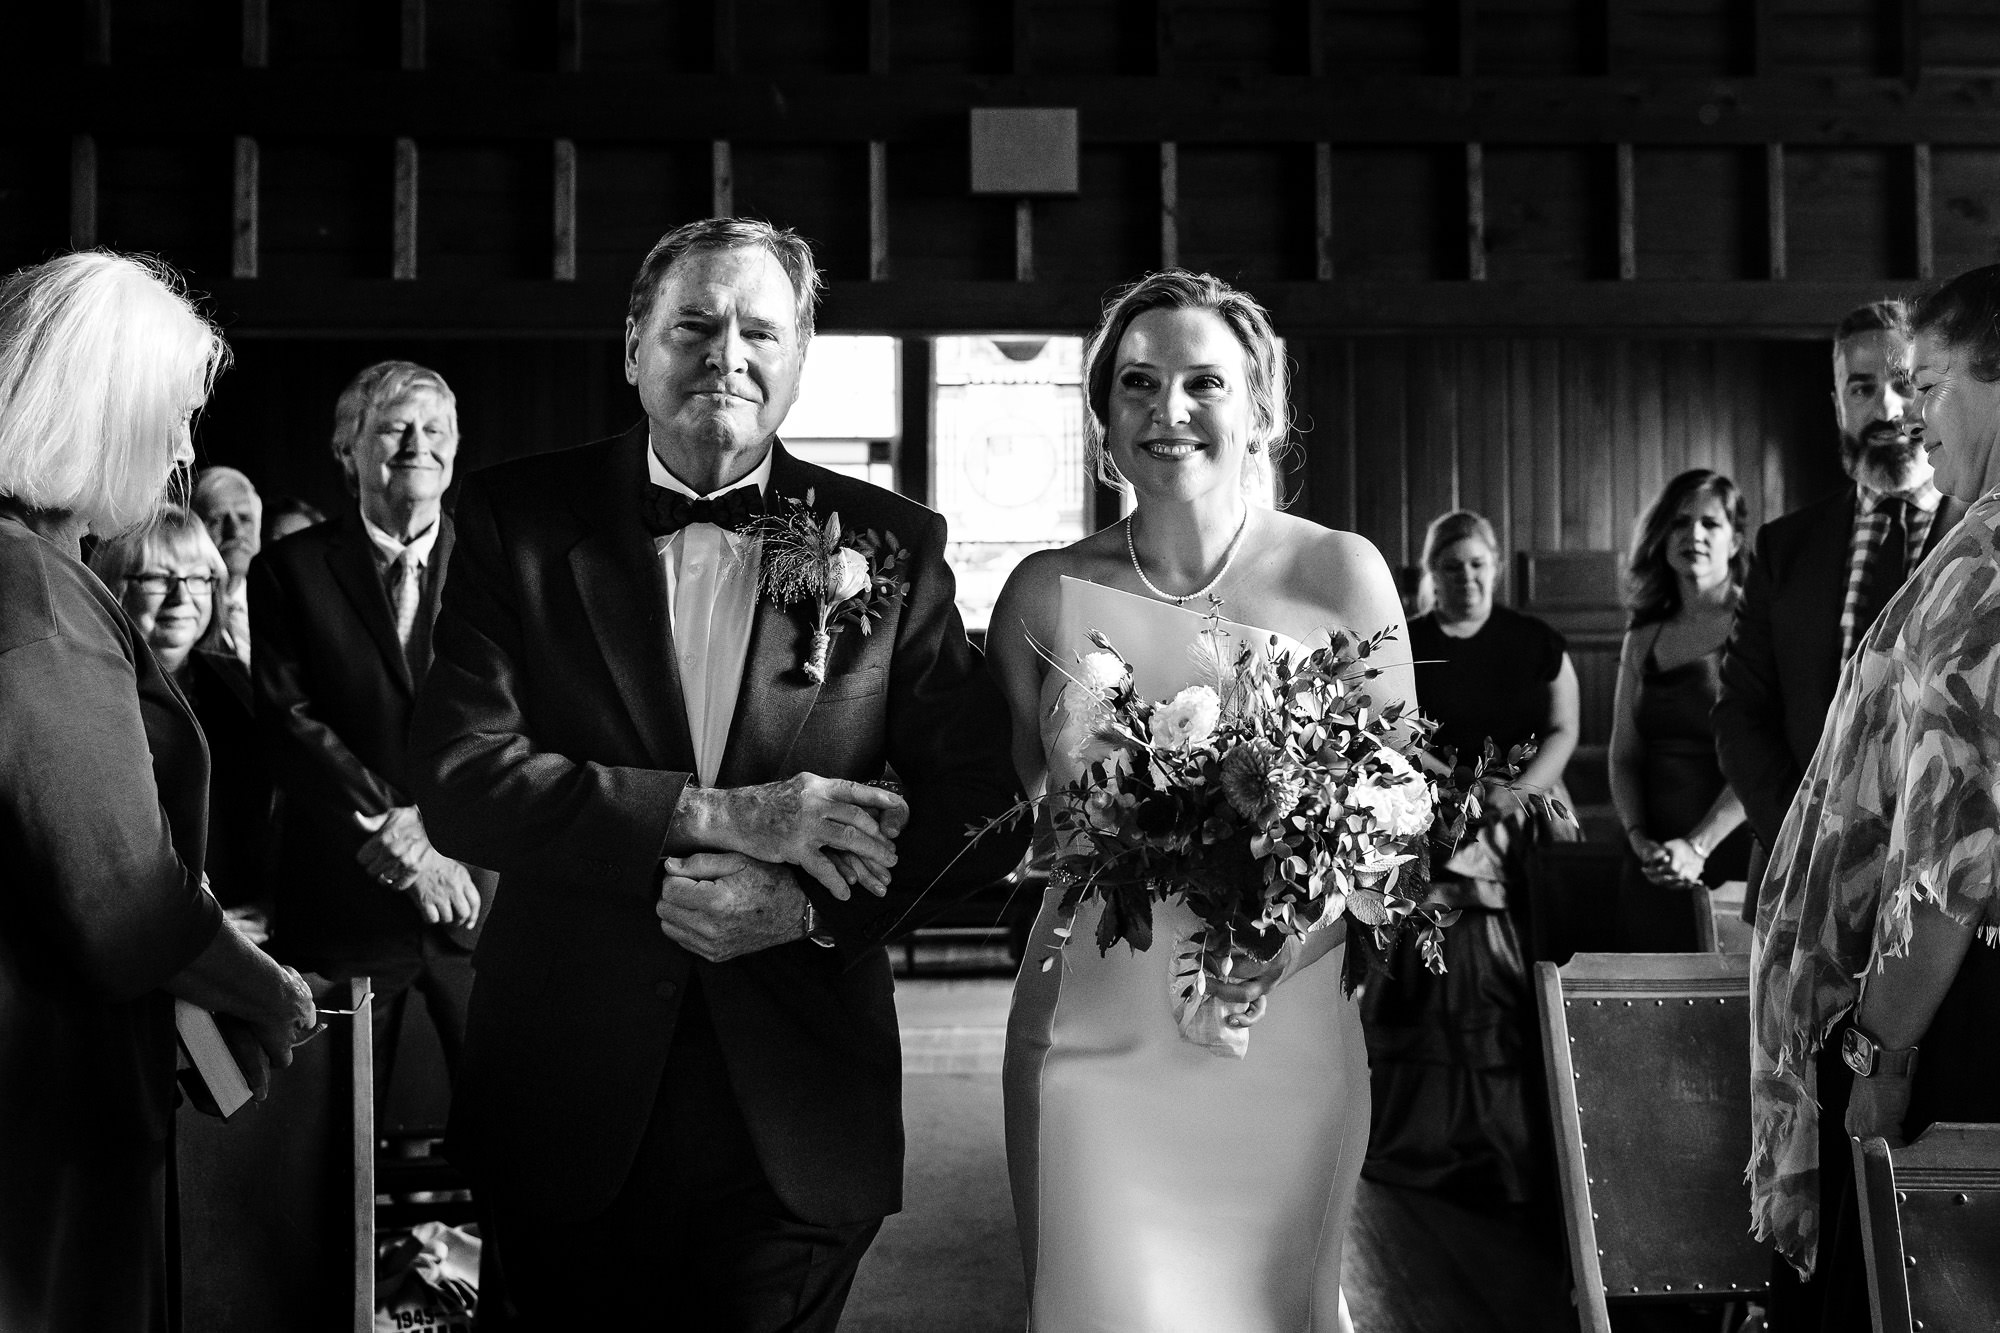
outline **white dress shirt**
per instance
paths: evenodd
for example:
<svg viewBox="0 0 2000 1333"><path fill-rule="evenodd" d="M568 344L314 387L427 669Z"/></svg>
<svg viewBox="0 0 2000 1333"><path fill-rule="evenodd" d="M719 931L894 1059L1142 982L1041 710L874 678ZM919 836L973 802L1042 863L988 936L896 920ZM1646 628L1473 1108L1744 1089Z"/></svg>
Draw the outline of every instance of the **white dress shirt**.
<svg viewBox="0 0 2000 1333"><path fill-rule="evenodd" d="M748 535L729 532L711 523L698 522L654 542L665 572L670 616L690 735L695 748L697 776L704 785L714 784L725 752L738 697L756 608L760 542ZM650 482L694 498L705 498L671 474L661 462L649 443L647 458ZM718 495L750 483L767 493L773 456L770 452L749 475L710 494Z"/></svg>

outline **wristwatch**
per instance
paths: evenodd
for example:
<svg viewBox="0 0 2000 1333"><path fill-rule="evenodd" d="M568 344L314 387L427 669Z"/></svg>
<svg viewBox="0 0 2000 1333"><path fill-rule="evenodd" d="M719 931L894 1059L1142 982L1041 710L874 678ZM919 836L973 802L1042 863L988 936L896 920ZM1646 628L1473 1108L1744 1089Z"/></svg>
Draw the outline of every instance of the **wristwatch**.
<svg viewBox="0 0 2000 1333"><path fill-rule="evenodd" d="M1851 1024L1845 1031L1842 1039L1841 1056L1844 1063L1859 1077L1870 1078L1880 1075L1903 1078L1911 1072L1918 1048L1914 1046L1896 1050L1887 1049L1857 1024Z"/></svg>
<svg viewBox="0 0 2000 1333"><path fill-rule="evenodd" d="M819 947L828 948L834 947L836 942L832 936L821 928L817 910L809 896L805 901L801 922L804 937Z"/></svg>

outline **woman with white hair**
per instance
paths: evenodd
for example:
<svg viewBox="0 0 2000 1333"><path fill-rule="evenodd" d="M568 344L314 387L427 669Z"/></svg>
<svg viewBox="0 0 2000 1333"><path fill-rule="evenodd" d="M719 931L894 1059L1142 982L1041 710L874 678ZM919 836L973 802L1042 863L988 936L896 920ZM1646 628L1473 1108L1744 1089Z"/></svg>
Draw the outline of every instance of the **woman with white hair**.
<svg viewBox="0 0 2000 1333"><path fill-rule="evenodd" d="M316 1012L304 983L229 929L202 882L208 761L200 730L141 634L113 596L77 557L84 533L109 538L151 519L176 468L191 459L190 424L228 353L217 331L190 306L171 271L151 261L98 252L66 255L0 281L0 862L7 870L0 906L0 1294L0 1327L97 1333L165 1328L168 1315L167 1167L174 1100L176 995L216 1011L255 1088L313 1026Z"/></svg>

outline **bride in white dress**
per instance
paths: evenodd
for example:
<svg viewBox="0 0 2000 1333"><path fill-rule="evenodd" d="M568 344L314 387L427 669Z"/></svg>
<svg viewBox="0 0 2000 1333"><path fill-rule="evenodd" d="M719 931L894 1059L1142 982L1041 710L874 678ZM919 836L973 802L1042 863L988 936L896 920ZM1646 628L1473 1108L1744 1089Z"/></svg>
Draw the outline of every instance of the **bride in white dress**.
<svg viewBox="0 0 2000 1333"><path fill-rule="evenodd" d="M1157 908L1152 950L1095 949L1096 903L1064 923L1051 888L1032 933L1010 1014L1004 1082L1009 1160L1034 1333L1333 1333L1347 1326L1339 1288L1344 1237L1369 1130L1368 1067L1356 1005L1341 993L1345 931L1321 929L1260 972L1245 967L1210 990L1228 1003L1230 1026L1255 1032L1240 1060L1182 1039L1168 1000L1168 942L1195 919L1179 904ZM1270 460L1289 428L1282 357L1262 306L1214 278L1175 271L1150 276L1116 298L1089 349L1086 388L1094 453L1136 497L1133 515L1068 548L1029 556L1011 576L992 617L988 651L1013 711L1014 759L1029 793L1073 778L1079 770L1056 703L1063 683L1037 647L1073 664L1090 627L1063 613L1063 580L1081 580L1167 608L1210 613L1296 642L1322 641L1331 628L1398 631L1383 660L1397 663L1369 686L1380 702L1415 699L1401 608L1388 567L1370 542L1273 510ZM1192 677L1187 663L1137 660L1142 694L1160 698Z"/></svg>

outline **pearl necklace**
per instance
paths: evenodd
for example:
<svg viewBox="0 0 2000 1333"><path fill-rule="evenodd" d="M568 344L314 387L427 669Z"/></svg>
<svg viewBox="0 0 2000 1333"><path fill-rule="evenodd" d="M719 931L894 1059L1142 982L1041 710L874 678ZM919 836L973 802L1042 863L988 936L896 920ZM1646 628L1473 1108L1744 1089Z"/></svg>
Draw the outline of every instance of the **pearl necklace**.
<svg viewBox="0 0 2000 1333"><path fill-rule="evenodd" d="M1141 566L1137 555L1132 533L1134 515L1128 515L1125 521L1125 542L1132 567L1145 588L1153 595L1178 607L1208 594L1219 584L1230 568L1234 556L1247 529L1248 509L1246 505L1237 530L1225 552L1215 576L1203 587L1183 596L1169 595L1152 582Z"/></svg>

